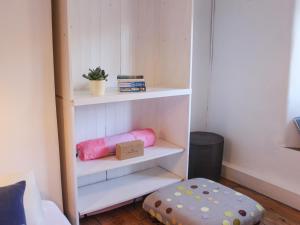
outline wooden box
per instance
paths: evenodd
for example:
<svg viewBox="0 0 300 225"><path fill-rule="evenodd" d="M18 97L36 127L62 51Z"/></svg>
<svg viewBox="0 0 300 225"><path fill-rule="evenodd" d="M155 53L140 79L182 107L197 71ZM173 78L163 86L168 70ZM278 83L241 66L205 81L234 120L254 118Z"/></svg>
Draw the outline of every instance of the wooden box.
<svg viewBox="0 0 300 225"><path fill-rule="evenodd" d="M137 141L133 141L121 143L116 145L116 156L118 160L123 160L144 155L144 142L139 140L135 140Z"/></svg>

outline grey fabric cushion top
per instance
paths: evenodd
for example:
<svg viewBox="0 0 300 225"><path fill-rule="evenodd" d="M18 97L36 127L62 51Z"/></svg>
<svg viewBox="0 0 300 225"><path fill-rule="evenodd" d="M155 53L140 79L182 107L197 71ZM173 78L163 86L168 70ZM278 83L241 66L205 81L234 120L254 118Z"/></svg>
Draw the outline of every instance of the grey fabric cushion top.
<svg viewBox="0 0 300 225"><path fill-rule="evenodd" d="M143 205L143 208L162 223L169 225L173 224L180 225L254 225L259 224L264 212L264 208L255 201L242 194L213 181L201 178L197 178L178 183L159 190L153 193L146 198Z"/></svg>

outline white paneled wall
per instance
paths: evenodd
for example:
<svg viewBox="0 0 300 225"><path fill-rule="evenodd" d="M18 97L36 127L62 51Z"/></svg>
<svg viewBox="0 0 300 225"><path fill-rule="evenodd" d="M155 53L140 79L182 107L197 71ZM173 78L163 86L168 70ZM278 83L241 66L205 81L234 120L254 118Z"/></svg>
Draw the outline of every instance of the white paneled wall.
<svg viewBox="0 0 300 225"><path fill-rule="evenodd" d="M101 0L102 4L101 10L102 16L101 24L100 25L102 33L101 32L101 37L93 37L101 42L102 49L101 50L101 62L96 62L110 74L108 86L116 87L116 75L121 74L121 43L120 39L121 35L121 23L120 25L121 17L121 9L120 0ZM72 77L79 75L77 74L73 74ZM73 85L74 89L77 87Z"/></svg>
<svg viewBox="0 0 300 225"><path fill-rule="evenodd" d="M188 113L186 110L189 106L189 102L186 96L181 97L173 97L157 99L141 100L125 102L104 104L75 107L75 130L76 136L75 141L76 143L85 140L114 135L130 131L134 129L153 128L158 136L170 142L180 146L187 146L187 134L189 129L188 122Z"/></svg>
<svg viewBox="0 0 300 225"><path fill-rule="evenodd" d="M159 42L159 18L160 14L158 10L159 5L159 1L135 0L121 0L121 16L122 14L121 23L121 74L134 74L143 75L146 77L146 81L149 86L154 86L154 78L158 71L157 64L157 59L159 56L159 51L158 46Z"/></svg>
<svg viewBox="0 0 300 225"><path fill-rule="evenodd" d="M137 67L138 63L137 59L141 50L139 45L140 43L140 31L139 26L140 22L139 13L139 0L121 0L121 37L120 35L121 41L121 73L126 74L138 74Z"/></svg>
<svg viewBox="0 0 300 225"><path fill-rule="evenodd" d="M127 74L144 75L148 86L157 86L187 88L190 84L190 80L185 78L190 72L190 55L191 33L187 32L191 29L191 1L169 0L154 1L144 0L94 0L90 1L80 0L75 0L70 3L71 7L70 13L71 23L70 21L71 52L72 50L71 62L73 86L75 90L87 89L87 82L83 79L81 75L88 72L88 68L93 68L100 65L109 73L108 87L117 87L116 76L120 74ZM176 42L176 48L173 47Z"/></svg>
<svg viewBox="0 0 300 225"><path fill-rule="evenodd" d="M134 101L115 103L76 107L75 112L75 125L76 135L75 142L77 143L84 140L92 139L102 137L109 136L131 131L131 130L145 128L149 127L155 130L158 135L159 133L159 128L164 122L164 120L157 116L160 115L158 106L159 100L153 100L140 101Z"/></svg>
<svg viewBox="0 0 300 225"><path fill-rule="evenodd" d="M70 13L70 30L72 55L71 59L71 63L73 83L75 90L86 88L86 80L82 78L82 74L87 73L89 68L94 68L100 65L107 70L107 71L111 76L109 80L109 86L116 86L115 80L112 76L120 73L120 55L121 45L120 41L121 33L120 27L121 15L121 9L120 0L116 1L106 0L93 0L89 1L83 0L75 0L70 4L71 8Z"/></svg>

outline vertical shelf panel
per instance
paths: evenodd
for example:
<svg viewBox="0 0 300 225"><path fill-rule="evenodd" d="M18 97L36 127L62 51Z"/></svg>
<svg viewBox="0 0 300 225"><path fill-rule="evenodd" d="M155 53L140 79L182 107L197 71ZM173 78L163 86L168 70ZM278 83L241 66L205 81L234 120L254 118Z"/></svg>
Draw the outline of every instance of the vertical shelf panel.
<svg viewBox="0 0 300 225"><path fill-rule="evenodd" d="M77 188L77 183L76 160L75 155L73 150L74 148L74 126L73 122L74 112L71 103L62 99L58 97L56 99L58 119L59 138L60 152L61 165L62 177L62 186L63 194L64 208L65 212L72 224L77 224L79 223L77 203L77 195L78 197Z"/></svg>

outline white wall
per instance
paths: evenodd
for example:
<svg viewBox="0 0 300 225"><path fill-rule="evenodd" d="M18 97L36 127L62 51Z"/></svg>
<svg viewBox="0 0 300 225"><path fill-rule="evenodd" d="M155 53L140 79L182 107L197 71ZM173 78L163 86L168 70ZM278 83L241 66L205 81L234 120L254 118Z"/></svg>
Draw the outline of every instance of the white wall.
<svg viewBox="0 0 300 225"><path fill-rule="evenodd" d="M34 170L37 177L38 184L44 198L52 199L62 207L61 193L60 170L56 120L53 67L51 25L51 0L10 0L8 1L1 1L0 6L0 100L1 106L0 115L0 176L6 174Z"/></svg>
<svg viewBox="0 0 300 225"><path fill-rule="evenodd" d="M299 132L296 128L294 123L293 123L292 119L300 116L300 62L299 64L300 56L300 1L295 1L294 14L294 25L292 33L291 50L290 72L289 89L288 96L287 119L287 124L285 136L284 145L288 147L300 149L300 143Z"/></svg>
<svg viewBox="0 0 300 225"><path fill-rule="evenodd" d="M210 49L211 42L210 44L211 39L210 35L211 29L211 0L194 0L194 15L193 40L194 38L193 47L193 55L192 78L192 99L191 122L191 130L193 131L206 130L207 105L208 91L209 86L210 64L210 55L211 47Z"/></svg>
<svg viewBox="0 0 300 225"><path fill-rule="evenodd" d="M294 5L295 1L291 0L225 0L216 0L216 5L213 72L211 82L208 105L208 129L225 136L226 141L224 158L225 162L224 172L226 176L294 207L300 209L300 152L280 147L284 141L284 134L288 116L289 92L288 88L290 77L291 53L293 26Z"/></svg>

